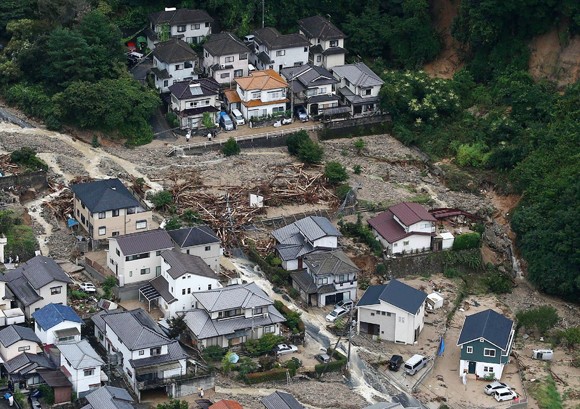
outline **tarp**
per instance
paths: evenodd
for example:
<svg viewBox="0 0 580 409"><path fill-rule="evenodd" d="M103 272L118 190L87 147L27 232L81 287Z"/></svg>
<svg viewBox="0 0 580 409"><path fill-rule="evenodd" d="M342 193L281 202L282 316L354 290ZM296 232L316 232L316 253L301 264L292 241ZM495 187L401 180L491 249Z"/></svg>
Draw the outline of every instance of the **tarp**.
<svg viewBox="0 0 580 409"><path fill-rule="evenodd" d="M71 228L79 224L78 221L72 218L70 218L67 220L67 224L68 228Z"/></svg>
<svg viewBox="0 0 580 409"><path fill-rule="evenodd" d="M445 348L445 346L444 342L443 337L440 337L440 342L438 352L438 356L442 356L444 352Z"/></svg>

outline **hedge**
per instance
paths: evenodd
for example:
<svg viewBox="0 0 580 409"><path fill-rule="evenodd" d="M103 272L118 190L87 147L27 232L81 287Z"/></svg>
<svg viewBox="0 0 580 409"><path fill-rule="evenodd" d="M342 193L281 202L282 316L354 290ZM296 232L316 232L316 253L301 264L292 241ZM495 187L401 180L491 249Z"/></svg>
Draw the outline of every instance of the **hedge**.
<svg viewBox="0 0 580 409"><path fill-rule="evenodd" d="M248 384L255 384L270 381L286 380L287 374L287 368L275 368L268 371L260 372L250 373L245 376L245 382Z"/></svg>
<svg viewBox="0 0 580 409"><path fill-rule="evenodd" d="M278 300L277 299L274 303L275 308L288 320L288 316L294 312L288 307ZM299 318L296 327L296 328L300 334L305 332L305 325L302 319ZM291 326L287 324L289 327ZM289 328L292 329L294 328Z"/></svg>
<svg viewBox="0 0 580 409"><path fill-rule="evenodd" d="M473 232L475 233L465 233L455 237L453 244L453 250L462 250L474 248L478 248L480 244L480 239L481 237L479 233Z"/></svg>
<svg viewBox="0 0 580 409"><path fill-rule="evenodd" d="M316 373L320 375L321 374L327 372L336 372L341 371L344 366L346 365L347 361L346 359L342 359L337 361L332 361L327 364L326 363L316 364L315 369Z"/></svg>
<svg viewBox="0 0 580 409"><path fill-rule="evenodd" d="M274 267L269 264L253 247L248 247L247 251L249 259L259 265L262 270L266 275L267 278L274 284L281 286L285 286L291 284L290 276L289 272L284 269L280 267Z"/></svg>

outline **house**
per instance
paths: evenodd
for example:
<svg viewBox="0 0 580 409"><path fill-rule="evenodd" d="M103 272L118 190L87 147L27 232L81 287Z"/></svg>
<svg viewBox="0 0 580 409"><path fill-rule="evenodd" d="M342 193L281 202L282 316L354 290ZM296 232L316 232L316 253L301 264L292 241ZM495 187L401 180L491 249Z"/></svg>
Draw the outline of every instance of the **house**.
<svg viewBox="0 0 580 409"><path fill-rule="evenodd" d="M212 120L212 124L216 122L216 113L220 111L221 104L218 98L220 89L219 84L212 78L201 78L203 79L185 81L173 83L169 88L171 101L170 110L177 115L181 129L195 129L201 127L204 114L208 113Z"/></svg>
<svg viewBox="0 0 580 409"><path fill-rule="evenodd" d="M223 399L211 405L208 409L243 409L243 408L238 402L231 400L227 400Z"/></svg>
<svg viewBox="0 0 580 409"><path fill-rule="evenodd" d="M183 311L191 309L194 304L193 293L221 288L219 277L200 257L188 254L173 249L161 252L162 262L161 274L139 290L140 297L143 296L148 302L155 301L166 319L175 318L177 313Z"/></svg>
<svg viewBox="0 0 580 409"><path fill-rule="evenodd" d="M330 250L338 248L338 237L342 236L340 232L336 229L328 219L320 216L310 216L292 223L286 226L273 231L272 234L277 243L276 247L276 251L282 261L282 267L289 271L295 270L303 268L303 256L317 249L323 249Z"/></svg>
<svg viewBox="0 0 580 409"><path fill-rule="evenodd" d="M259 118L271 115L282 114L286 111L286 103L290 101L286 97L288 84L280 75L273 70L269 69L264 71L253 71L248 76L235 79L236 84L236 91L240 98L242 115L248 120L252 118Z"/></svg>
<svg viewBox="0 0 580 409"><path fill-rule="evenodd" d="M12 304L15 298L7 286L7 283L0 274L0 327L11 325L15 324L24 323L26 319L24 312L19 308L12 308ZM0 240L2 240L1 236ZM1 242L0 245L1 248Z"/></svg>
<svg viewBox="0 0 580 409"><path fill-rule="evenodd" d="M3 363L5 371L12 382L20 384L20 389L29 388L44 383L44 381L37 371L44 369L47 370L54 371L56 368L49 358L42 354L38 354L29 352L23 352L11 359L6 361Z"/></svg>
<svg viewBox="0 0 580 409"><path fill-rule="evenodd" d="M460 348L460 359L459 374L461 377L464 373L473 374L477 377L484 378L489 377L500 381L505 366L510 360L510 355L515 333L514 322L506 317L490 309L488 309L466 317L457 343Z"/></svg>
<svg viewBox="0 0 580 409"><path fill-rule="evenodd" d="M303 405L298 402L294 396L286 392L280 391L275 391L275 392L260 399L262 403L266 409L306 409Z"/></svg>
<svg viewBox="0 0 580 409"><path fill-rule="evenodd" d="M293 67L286 67L281 70L281 75L286 79L289 84L295 106L300 104L304 105L309 115L316 115L321 114L324 110L338 107L339 102L339 98L335 93L335 84L338 82L330 72L325 67L308 64L303 66Z"/></svg>
<svg viewBox="0 0 580 409"><path fill-rule="evenodd" d="M158 44L153 52L153 68L151 68L154 78L155 88L161 93L169 92L169 86L177 82L198 79L199 59L194 50L185 42L176 38L172 38Z"/></svg>
<svg viewBox="0 0 580 409"><path fill-rule="evenodd" d="M234 78L248 76L248 61L250 53L250 49L237 37L233 33L223 32L217 34L213 34L207 38L203 45L204 52L203 57L203 69L204 73L219 83L224 84L232 82Z"/></svg>
<svg viewBox="0 0 580 409"><path fill-rule="evenodd" d="M54 398L54 405L71 402L72 395L72 386L70 382L66 377L63 372L57 369L54 370L50 369L45 369L39 368L37 373L41 379L52 391Z"/></svg>
<svg viewBox="0 0 580 409"><path fill-rule="evenodd" d="M142 390L163 388L171 396L171 384L173 379L186 374L186 363L188 356L177 341L168 339L158 325L142 308L128 311L106 312L102 311L91 317L95 327L95 336L109 353L116 352L119 357L119 366L127 381L140 400Z"/></svg>
<svg viewBox="0 0 580 409"><path fill-rule="evenodd" d="M87 404L80 409L134 409L133 403L134 401L131 396L125 389L107 385L92 391L84 397L87 399Z"/></svg>
<svg viewBox="0 0 580 409"><path fill-rule="evenodd" d="M18 268L9 271L0 278L12 293L19 308L23 310L28 319L32 318L32 313L51 303L62 304L67 305L67 285L73 282L64 271L54 260L44 256L37 256L24 263L20 264Z"/></svg>
<svg viewBox="0 0 580 409"><path fill-rule="evenodd" d="M373 285L368 288L357 304L358 314L357 333L365 333L373 336L373 338L400 343L411 344L417 342L420 333L424 325L425 302L427 294L397 280L393 279L387 285Z"/></svg>
<svg viewBox="0 0 580 409"><path fill-rule="evenodd" d="M151 226L152 220L152 212L146 205L138 200L123 184L120 180L115 178L71 185L71 189L73 193L74 216L79 223L88 233L92 240L103 240L108 238L140 231L148 230Z"/></svg>
<svg viewBox="0 0 580 409"><path fill-rule="evenodd" d="M338 66L333 67L333 74L339 83L337 91L341 99L341 104L351 107L351 116L357 116L372 115L380 112L379 101L379 94L381 87L384 82L367 66L361 62Z"/></svg>
<svg viewBox="0 0 580 409"><path fill-rule="evenodd" d="M278 73L285 67L304 65L308 62L309 40L302 34L298 33L294 33L282 35L274 28L266 27L254 31L252 62L255 67L259 70L273 70Z"/></svg>
<svg viewBox="0 0 580 409"><path fill-rule="evenodd" d="M28 352L34 354L42 353L42 349L40 347L40 341L33 330L31 328L15 325L10 325L0 331L0 356L2 359L2 363L10 360L24 352Z"/></svg>
<svg viewBox="0 0 580 409"><path fill-rule="evenodd" d="M181 252L197 256L201 258L213 271L220 272L220 258L222 254L221 241L210 227L206 225L199 226L189 227L168 231L168 233Z"/></svg>
<svg viewBox="0 0 580 409"><path fill-rule="evenodd" d="M109 239L109 247L107 257L107 265L110 270L114 272L118 280L120 287L131 284L146 282L160 275L162 262L161 253L166 250L172 249L174 245L169 234L163 229L156 229L113 237Z"/></svg>
<svg viewBox="0 0 580 409"><path fill-rule="evenodd" d="M428 251L431 247L431 242L435 232L435 224L436 220L421 204L404 202L390 207L384 212L368 220L368 222L373 232L382 245L385 249L388 255L405 254Z"/></svg>
<svg viewBox="0 0 580 409"><path fill-rule="evenodd" d="M55 304L49 304L32 314L35 321L35 332L43 345L50 345L59 343L80 341L81 337L81 327L84 323L82 320L70 306Z"/></svg>
<svg viewBox="0 0 580 409"><path fill-rule="evenodd" d="M193 340L203 348L214 345L226 347L243 343L250 339L256 339L267 333L280 334L279 324L285 321L281 313L277 311L272 300L254 283L239 285L234 285L219 289L201 292L193 293L194 303L194 309L186 312L183 316Z"/></svg>
<svg viewBox="0 0 580 409"><path fill-rule="evenodd" d="M149 27L144 31L147 38L147 48L153 50L159 42L163 42L173 38L178 38L189 44L196 44L201 43L203 39L211 34L213 19L205 10L187 9L166 8L164 11L156 12L149 15Z"/></svg>
<svg viewBox="0 0 580 409"><path fill-rule="evenodd" d="M333 250L331 251L317 251L304 255L303 262L307 269L291 273L293 287L300 292L300 296L308 305L319 306L332 305L343 300L356 300L357 276L360 270L341 250Z"/></svg>
<svg viewBox="0 0 580 409"><path fill-rule="evenodd" d="M299 30L310 42L308 62L317 66L322 66L329 70L336 66L344 65L346 50L344 47L344 41L346 37L341 31L328 20L320 16L313 16L302 19L298 21Z"/></svg>
<svg viewBox="0 0 580 409"><path fill-rule="evenodd" d="M91 346L87 340L82 340L77 342L64 344L59 344L57 347L60 354L60 361L59 363L61 370L72 384L73 391L77 394L78 397L83 397L92 391L101 387L101 368L105 363Z"/></svg>

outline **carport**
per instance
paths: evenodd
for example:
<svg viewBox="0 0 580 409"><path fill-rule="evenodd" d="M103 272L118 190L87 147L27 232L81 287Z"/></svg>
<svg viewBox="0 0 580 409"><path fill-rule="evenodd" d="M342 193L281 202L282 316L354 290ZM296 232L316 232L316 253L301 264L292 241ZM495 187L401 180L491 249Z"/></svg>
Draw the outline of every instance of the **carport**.
<svg viewBox="0 0 580 409"><path fill-rule="evenodd" d="M72 384L60 370L42 370L40 369L36 371L40 377L46 382L46 384L52 388L54 393L54 404L58 404L71 402L72 390Z"/></svg>

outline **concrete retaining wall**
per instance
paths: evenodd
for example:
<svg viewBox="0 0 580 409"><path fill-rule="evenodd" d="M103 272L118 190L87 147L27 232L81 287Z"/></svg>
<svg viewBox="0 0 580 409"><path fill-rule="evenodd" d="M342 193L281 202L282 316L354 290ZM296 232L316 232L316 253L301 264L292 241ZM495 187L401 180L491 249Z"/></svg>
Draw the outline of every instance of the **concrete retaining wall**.
<svg viewBox="0 0 580 409"><path fill-rule="evenodd" d="M170 392L173 398L178 398L191 395L198 394L199 388L203 388L205 390L213 389L215 386L215 375L211 374L210 375L197 377L196 378L179 381L174 384L170 386Z"/></svg>
<svg viewBox="0 0 580 409"><path fill-rule="evenodd" d="M16 187L20 189L25 188L31 188L40 189L48 187L47 177L47 173L44 171L34 171L36 172L31 172L15 175L0 177L0 189L8 189Z"/></svg>

